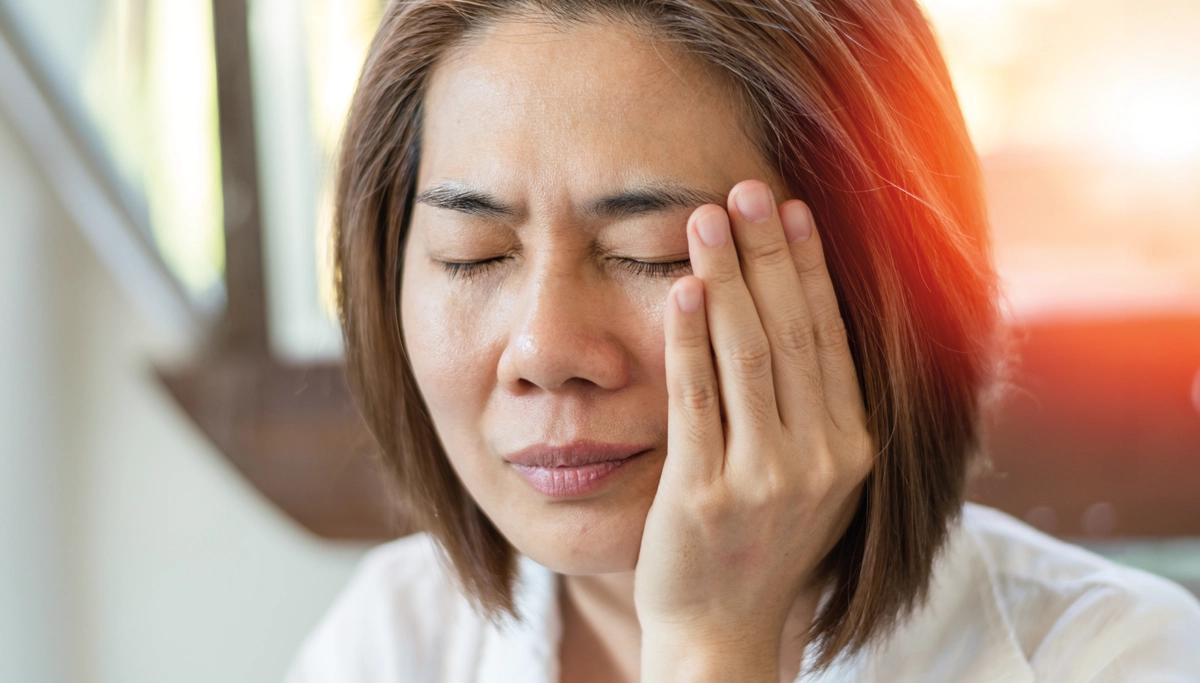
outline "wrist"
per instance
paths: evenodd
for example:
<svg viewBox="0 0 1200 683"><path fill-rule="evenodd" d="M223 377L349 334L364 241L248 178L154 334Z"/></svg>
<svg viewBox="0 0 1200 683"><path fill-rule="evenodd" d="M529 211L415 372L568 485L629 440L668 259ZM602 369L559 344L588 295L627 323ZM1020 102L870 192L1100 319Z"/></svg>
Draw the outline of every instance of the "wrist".
<svg viewBox="0 0 1200 683"><path fill-rule="evenodd" d="M641 679L643 683L707 683L711 681L731 681L750 683L776 683L779 679L779 633L773 636L745 633L730 635L710 632L680 631L673 629L643 628L641 666Z"/></svg>

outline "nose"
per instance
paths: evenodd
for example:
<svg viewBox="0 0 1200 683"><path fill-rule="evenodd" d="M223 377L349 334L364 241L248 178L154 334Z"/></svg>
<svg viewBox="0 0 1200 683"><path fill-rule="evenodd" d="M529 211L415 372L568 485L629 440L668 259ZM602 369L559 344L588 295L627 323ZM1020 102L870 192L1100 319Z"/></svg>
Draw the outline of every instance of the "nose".
<svg viewBox="0 0 1200 683"><path fill-rule="evenodd" d="M548 274L528 279L512 311L509 339L498 363L498 382L513 393L524 394L538 389L555 392L571 388L616 390L626 385L631 379L631 360L611 319L611 303L597 285L591 285L569 273Z"/></svg>

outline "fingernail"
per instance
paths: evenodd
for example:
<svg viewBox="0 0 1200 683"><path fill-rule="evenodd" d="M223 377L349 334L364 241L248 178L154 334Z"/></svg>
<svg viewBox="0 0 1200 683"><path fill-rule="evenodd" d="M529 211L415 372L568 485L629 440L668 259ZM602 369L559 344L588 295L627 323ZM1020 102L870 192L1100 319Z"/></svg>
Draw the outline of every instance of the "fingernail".
<svg viewBox="0 0 1200 683"><path fill-rule="evenodd" d="M742 216L750 222L764 222L772 216L772 199L770 191L764 184L756 182L742 186L735 197L735 203Z"/></svg>
<svg viewBox="0 0 1200 683"><path fill-rule="evenodd" d="M729 236L729 226L723 211L709 210L697 218L696 229L702 241L709 247L721 247L727 243Z"/></svg>
<svg viewBox="0 0 1200 683"><path fill-rule="evenodd" d="M683 313L691 314L699 310L703 299L702 292L698 287L690 286L686 286L678 289L675 296L677 305Z"/></svg>
<svg viewBox="0 0 1200 683"><path fill-rule="evenodd" d="M807 210L801 205L797 203L792 203L782 207L781 218L786 239L789 244L808 240L812 233L812 224L809 218Z"/></svg>

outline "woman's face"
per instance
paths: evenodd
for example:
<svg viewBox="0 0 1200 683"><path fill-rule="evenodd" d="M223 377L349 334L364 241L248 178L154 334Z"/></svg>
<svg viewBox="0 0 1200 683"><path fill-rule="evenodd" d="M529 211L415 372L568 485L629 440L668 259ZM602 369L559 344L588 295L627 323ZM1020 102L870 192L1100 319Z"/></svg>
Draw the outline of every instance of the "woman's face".
<svg viewBox="0 0 1200 683"><path fill-rule="evenodd" d="M745 131L731 92L697 63L675 56L637 31L616 25L588 24L564 30L526 20L503 22L435 69L426 97L418 192L404 254L401 312L409 360L451 464L475 501L516 548L549 568L571 575L632 570L666 453L667 401L664 367L663 306L672 280L688 271L685 223L693 208L709 202L721 204L733 184L753 177L770 183L779 202L789 197L778 178L759 157ZM529 469L509 460L613 459L630 458L580 469Z"/></svg>

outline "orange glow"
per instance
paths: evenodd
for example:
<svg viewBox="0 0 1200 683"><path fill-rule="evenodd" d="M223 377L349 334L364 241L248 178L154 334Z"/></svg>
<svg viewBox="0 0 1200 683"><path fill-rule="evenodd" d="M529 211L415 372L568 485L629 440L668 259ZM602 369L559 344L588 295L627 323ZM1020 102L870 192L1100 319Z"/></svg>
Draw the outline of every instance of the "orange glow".
<svg viewBox="0 0 1200 683"><path fill-rule="evenodd" d="M997 257L1015 318L1023 319L1200 312L1200 40L1200 3L1175 0L921 0L941 42L973 139L984 163Z"/></svg>
<svg viewBox="0 0 1200 683"><path fill-rule="evenodd" d="M1200 413L1200 369L1198 369L1193 382L1192 393L1192 397L1193 405L1199 415Z"/></svg>

